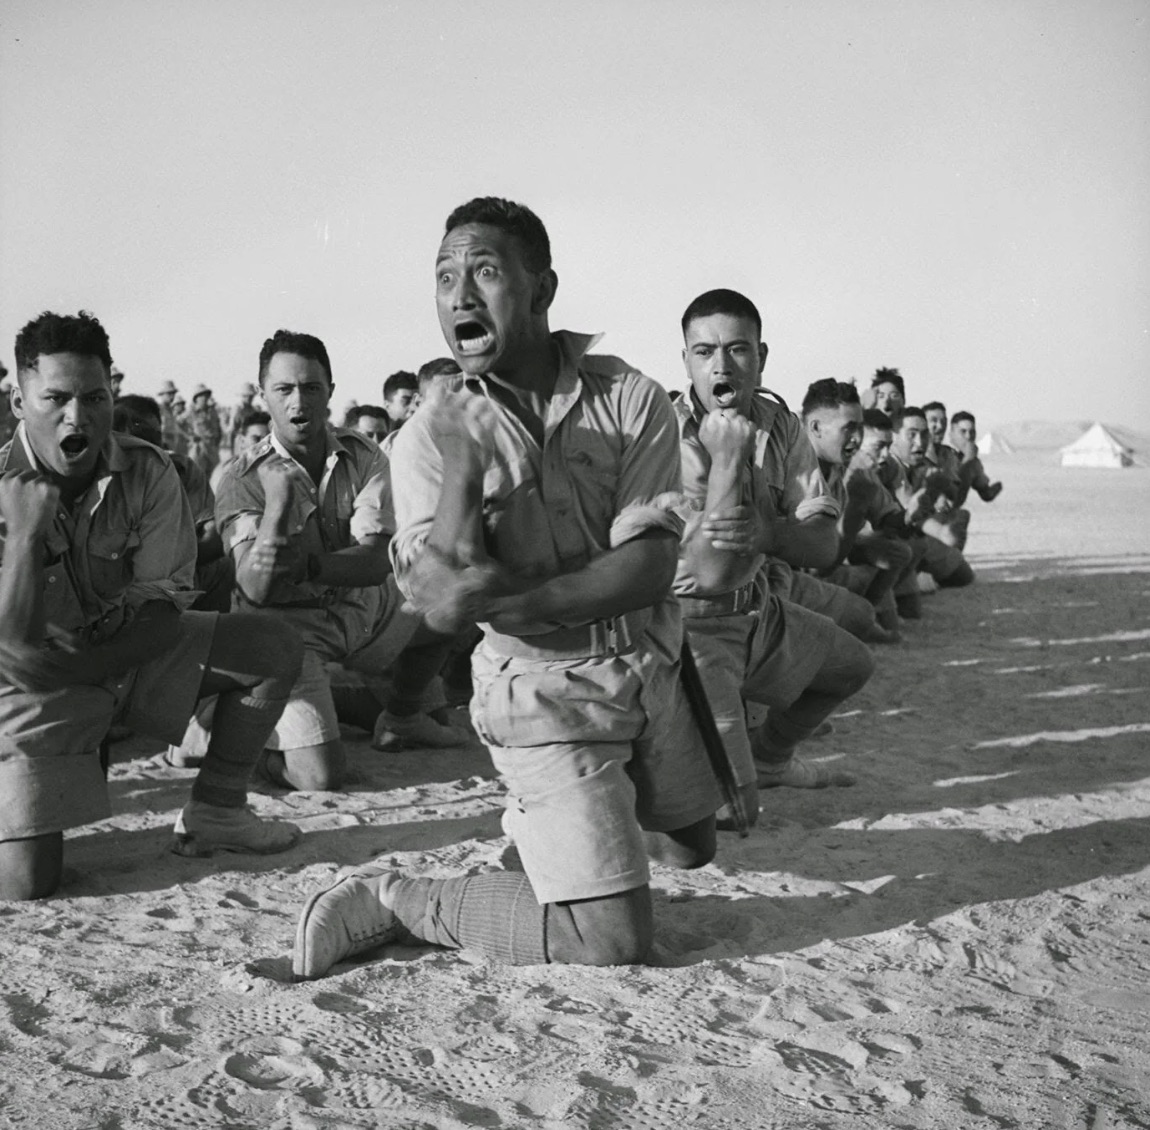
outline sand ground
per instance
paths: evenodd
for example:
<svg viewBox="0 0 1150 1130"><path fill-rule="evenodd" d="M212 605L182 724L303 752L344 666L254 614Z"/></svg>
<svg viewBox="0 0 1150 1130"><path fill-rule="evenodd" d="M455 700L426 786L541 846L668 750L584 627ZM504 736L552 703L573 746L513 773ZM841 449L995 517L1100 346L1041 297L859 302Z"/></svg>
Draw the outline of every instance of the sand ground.
<svg viewBox="0 0 1150 1130"><path fill-rule="evenodd" d="M472 954L393 948L313 984L291 984L287 956L301 898L344 865L381 854L410 871L444 874L501 867L500 790L482 749L379 756L353 736L354 784L342 795L255 795L258 811L292 815L307 831L302 845L282 857L185 860L167 854L168 830L192 779L137 742L118 746L111 781L114 817L69 835L66 879L59 897L33 904L0 904L0 1127L120 1130L523 1127L616 1130L881 1127L1150 1128L1150 471L1065 471L1036 456L991 462L1008 487L992 507L975 501L971 553L980 577L970 590L933 595L899 646L881 649L879 672L807 754L852 769L860 780L852 790L766 793L763 824L746 839L724 834L716 862L694 873L656 870L657 947L651 965L638 968L497 967Z"/></svg>

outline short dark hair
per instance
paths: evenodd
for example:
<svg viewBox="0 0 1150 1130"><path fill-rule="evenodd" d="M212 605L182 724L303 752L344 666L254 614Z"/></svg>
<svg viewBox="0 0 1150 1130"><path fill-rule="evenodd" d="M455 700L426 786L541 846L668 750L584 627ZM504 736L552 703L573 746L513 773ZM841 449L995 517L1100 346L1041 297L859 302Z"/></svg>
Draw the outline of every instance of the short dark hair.
<svg viewBox="0 0 1150 1130"><path fill-rule="evenodd" d="M550 241L545 227L537 215L524 205L500 197L476 197L456 208L448 217L445 224L445 236L455 229L468 224L487 224L513 236L519 241L524 253L523 261L528 270L538 272L549 270L552 264Z"/></svg>
<svg viewBox="0 0 1150 1130"><path fill-rule="evenodd" d="M347 415L353 422L364 416L389 420L390 418L383 407L369 404L355 406L349 410Z"/></svg>
<svg viewBox="0 0 1150 1130"><path fill-rule="evenodd" d="M813 382L809 387L800 408L804 418L814 411L823 408L836 408L842 405L860 404L858 391L853 382L842 382L830 377Z"/></svg>
<svg viewBox="0 0 1150 1130"><path fill-rule="evenodd" d="M939 401L932 401L923 405L923 412L925 413L934 410L939 410L946 416L946 409L944 404Z"/></svg>
<svg viewBox="0 0 1150 1130"><path fill-rule="evenodd" d="M864 428L869 428L873 430L893 430L891 418L881 410L873 408L864 409L863 416L863 422Z"/></svg>
<svg viewBox="0 0 1150 1130"><path fill-rule="evenodd" d="M240 416L237 425L237 432L242 433L249 427L253 425L271 426L271 419L269 413L258 409L249 409Z"/></svg>
<svg viewBox="0 0 1150 1130"><path fill-rule="evenodd" d="M127 394L117 399L114 410L114 426L116 430L120 430L117 426L122 420L122 414L131 412L140 415L147 415L154 416L157 421L162 421L162 414L159 404L154 398L138 394Z"/></svg>
<svg viewBox="0 0 1150 1130"><path fill-rule="evenodd" d="M925 415L924 410L916 406L906 406L891 413L892 426L894 430L901 430L905 419L911 417L921 417L925 422Z"/></svg>
<svg viewBox="0 0 1150 1130"><path fill-rule="evenodd" d="M21 372L37 370L40 356L67 352L96 357L103 363L106 373L110 372L112 363L108 335L98 319L88 311L81 310L77 315L62 315L46 311L27 323L18 333L15 340L15 354L18 377Z"/></svg>
<svg viewBox="0 0 1150 1130"><path fill-rule="evenodd" d="M973 414L967 411L958 411L951 417L950 422L951 426L963 420L968 420L973 424L976 422Z"/></svg>
<svg viewBox="0 0 1150 1130"><path fill-rule="evenodd" d="M871 389L881 384L888 383L895 385L901 395L905 398L906 393L904 380L898 368L890 367L879 367L875 372L871 382Z"/></svg>
<svg viewBox="0 0 1150 1130"><path fill-rule="evenodd" d="M762 320L758 310L750 299L735 290L719 288L701 294L690 303L682 315L681 324L682 331L685 337L689 324L694 320L718 314L726 314L734 317L751 319L757 327L757 335L762 338Z"/></svg>
<svg viewBox="0 0 1150 1130"><path fill-rule="evenodd" d="M459 375L462 371L457 361L450 357L440 357L429 361L423 364L418 371L417 378L421 385L426 382L440 376Z"/></svg>
<svg viewBox="0 0 1150 1130"><path fill-rule="evenodd" d="M333 380L331 364L325 345L319 338L312 335L280 329L270 338L266 339L260 351L258 381L262 388L270 360L278 353L292 353L320 363L323 367L331 384Z"/></svg>
<svg viewBox="0 0 1150 1130"><path fill-rule="evenodd" d="M419 388L419 382L416 374L409 371L400 370L387 377L382 386L382 393L385 401L389 400L399 391L408 390L418 392Z"/></svg>

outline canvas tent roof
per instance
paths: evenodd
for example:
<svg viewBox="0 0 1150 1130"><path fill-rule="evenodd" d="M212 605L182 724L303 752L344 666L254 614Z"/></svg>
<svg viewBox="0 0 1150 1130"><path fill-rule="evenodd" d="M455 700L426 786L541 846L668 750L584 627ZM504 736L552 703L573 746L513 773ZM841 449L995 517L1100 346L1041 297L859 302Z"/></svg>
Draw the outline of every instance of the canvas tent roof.
<svg viewBox="0 0 1150 1130"><path fill-rule="evenodd" d="M1005 438L998 434L988 432L978 438L977 443L980 455L1001 454L1010 454L1014 453L1014 447Z"/></svg>
<svg viewBox="0 0 1150 1130"><path fill-rule="evenodd" d="M1133 450L1121 442L1100 422L1096 422L1074 442L1061 448L1063 453L1078 452L1109 452L1117 454L1133 455Z"/></svg>

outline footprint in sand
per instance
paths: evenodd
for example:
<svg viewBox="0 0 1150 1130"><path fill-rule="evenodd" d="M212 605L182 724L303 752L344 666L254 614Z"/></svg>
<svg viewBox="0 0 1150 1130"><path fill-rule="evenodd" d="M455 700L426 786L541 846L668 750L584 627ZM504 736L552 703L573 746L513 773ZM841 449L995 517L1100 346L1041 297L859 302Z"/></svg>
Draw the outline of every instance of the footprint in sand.
<svg viewBox="0 0 1150 1130"><path fill-rule="evenodd" d="M305 1054L303 1044L293 1038L265 1036L250 1041L241 1049L226 1057L221 1066L223 1072L250 1087L260 1090L297 1090L307 1087L319 1087L325 1083L324 1072L311 1056Z"/></svg>

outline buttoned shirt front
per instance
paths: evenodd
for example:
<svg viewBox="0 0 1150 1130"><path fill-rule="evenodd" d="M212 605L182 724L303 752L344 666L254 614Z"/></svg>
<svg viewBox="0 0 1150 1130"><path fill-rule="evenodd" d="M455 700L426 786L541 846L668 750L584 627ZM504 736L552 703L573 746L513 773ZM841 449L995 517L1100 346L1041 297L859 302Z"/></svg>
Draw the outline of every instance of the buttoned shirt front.
<svg viewBox="0 0 1150 1130"><path fill-rule="evenodd" d="M754 507L765 521L794 517L797 506L809 497L828 492L819 470L817 457L800 420L783 405L760 393L752 399L750 418L755 427L754 446L743 468L739 504ZM690 388L673 405L679 426L684 495L689 507L686 536L690 536L703 521L711 457L699 439L699 427L706 414ZM681 556L674 589L679 595L690 596L699 592L698 583ZM749 563L743 576L733 588L749 583L767 559L762 553Z"/></svg>
<svg viewBox="0 0 1150 1130"><path fill-rule="evenodd" d="M323 474L317 485L303 466L296 461L273 434L263 439L251 450L237 457L220 480L216 500L216 522L226 550L231 554L239 545L256 540L266 503L264 487L259 475L259 467L270 460L280 461L288 465L293 488L288 520L289 535L299 538L300 551L306 554L334 552L363 542L368 536L390 536L395 529L389 463L376 444L353 430L328 428L325 434L326 449ZM305 605L314 607L319 601L375 614L379 597L362 589L330 587L303 579L296 583L277 581L270 604L278 606ZM237 589L239 603L246 604L242 591Z"/></svg>
<svg viewBox="0 0 1150 1130"><path fill-rule="evenodd" d="M580 569L593 559L653 528L681 534L682 520L675 509L680 482L677 431L669 400L663 388L616 357L588 354L599 337L561 331L551 335L559 356L559 375L546 405L541 444L511 401L516 392L492 376L466 377L464 388L487 399L495 412L491 434L475 437L490 452L483 485L483 535L488 554L521 578L541 581ZM392 450L394 474L404 488L396 494L397 532L391 547L399 580L420 550L434 520L443 480L444 455L435 441L433 405L423 406L400 429ZM554 623L516 628L518 634L529 635L554 629Z"/></svg>
<svg viewBox="0 0 1150 1130"><path fill-rule="evenodd" d="M44 603L48 637L77 644L101 642L112 636L143 603L159 600L187 609L198 595L193 588L196 548L195 532L189 506L174 466L166 453L135 437L112 435L101 452L93 482L69 510L61 504L45 542ZM21 424L12 440L0 450L0 471L41 470ZM0 530L0 559L2 563L4 531Z"/></svg>

